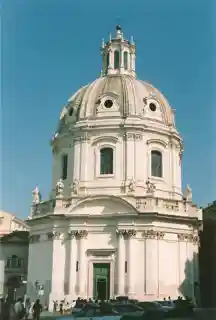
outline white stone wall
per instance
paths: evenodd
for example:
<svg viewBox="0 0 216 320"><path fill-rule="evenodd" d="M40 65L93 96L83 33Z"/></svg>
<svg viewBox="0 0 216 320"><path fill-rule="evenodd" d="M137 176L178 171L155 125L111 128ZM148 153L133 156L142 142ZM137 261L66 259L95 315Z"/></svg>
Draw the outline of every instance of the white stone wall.
<svg viewBox="0 0 216 320"><path fill-rule="evenodd" d="M49 299L51 309L53 300L59 300L66 296L69 300L81 295L88 298L92 297L93 283L93 262L109 262L111 266L111 296L118 295L120 288L122 293L141 299L154 300L169 296L175 298L179 295L187 295L193 298L193 285L197 275L197 266L198 262L195 256L198 250L198 245L186 236L192 234L190 229L186 224L158 223L156 228L153 223L147 224L145 220L139 220L124 216L110 220L101 219L100 217L88 220L88 224L84 222L86 214L83 218L79 218L75 223L63 221L56 223L58 236L51 241L46 240L42 242L31 244L29 250L29 266L28 283L33 285L37 279L40 284L45 284L48 279L50 283L50 294L46 293L46 299ZM135 236L128 239L122 238L121 246L116 232L118 228L129 229L133 228L137 230ZM67 238L68 230L83 230L87 230L87 236L81 240L77 238ZM110 252L107 256L100 255L95 256L94 251ZM124 271L124 264L127 260L128 268L127 274ZM77 260L82 271L77 272L76 267ZM38 263L40 256L44 257L42 263ZM93 210L97 214L95 206ZM147 229L150 234L146 235Z"/></svg>
<svg viewBox="0 0 216 320"><path fill-rule="evenodd" d="M136 195L143 195L146 181L150 177L152 181L156 186L155 197L171 198L171 192L173 198L180 199L182 193L181 180L181 164L177 140L172 143L169 142L168 136L155 133L149 133L145 134L141 132L133 131L127 134L127 142L123 137L123 133L121 134L111 130L107 135L104 131L104 136L94 134L94 130L88 137L88 140L84 140L63 138L59 142L59 152L54 155L53 162L53 190L61 176L62 168L62 154L68 154L68 177L64 182L65 186L64 190L65 196L69 196L71 191L70 187L75 179L79 181L81 186L86 186L88 194L97 194L104 191L108 194L122 194L122 181L125 180L127 185L132 178L137 182ZM112 176L100 175L100 149L103 147L109 147L113 148L114 154L114 172ZM163 178L151 177L151 150L157 150L161 152L163 157Z"/></svg>

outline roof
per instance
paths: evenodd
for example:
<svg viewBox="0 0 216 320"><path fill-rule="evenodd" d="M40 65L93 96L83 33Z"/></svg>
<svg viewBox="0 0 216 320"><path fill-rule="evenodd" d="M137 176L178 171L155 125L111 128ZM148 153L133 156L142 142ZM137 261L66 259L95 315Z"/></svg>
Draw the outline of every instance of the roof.
<svg viewBox="0 0 216 320"><path fill-rule="evenodd" d="M73 108L76 121L83 120L96 116L100 110L103 111L103 117L108 117L113 116L113 111L118 116L122 117L137 116L148 119L152 121L160 122L169 127L175 127L174 112L166 99L162 93L150 84L129 75L121 74L116 75L107 75L99 78L92 82L92 83L82 87L68 100L68 104L63 109L60 116L60 121L64 124L67 116L70 120L70 110ZM104 108L104 102L107 98L113 101L113 108L108 109ZM155 103L157 108L153 111L149 109L149 103Z"/></svg>
<svg viewBox="0 0 216 320"><path fill-rule="evenodd" d="M15 231L10 233L1 237L0 241L3 242L7 242L9 240L13 240L13 238L17 238L16 239L21 241L22 242L28 242L29 240L29 232L27 231Z"/></svg>

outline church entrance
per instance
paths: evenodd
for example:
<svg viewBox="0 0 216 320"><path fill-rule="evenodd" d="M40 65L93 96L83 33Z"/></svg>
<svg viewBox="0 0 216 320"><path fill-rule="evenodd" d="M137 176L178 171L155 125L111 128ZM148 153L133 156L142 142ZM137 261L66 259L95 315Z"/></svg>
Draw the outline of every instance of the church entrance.
<svg viewBox="0 0 216 320"><path fill-rule="evenodd" d="M93 299L104 300L108 300L110 297L110 264L108 263L94 263L93 266Z"/></svg>

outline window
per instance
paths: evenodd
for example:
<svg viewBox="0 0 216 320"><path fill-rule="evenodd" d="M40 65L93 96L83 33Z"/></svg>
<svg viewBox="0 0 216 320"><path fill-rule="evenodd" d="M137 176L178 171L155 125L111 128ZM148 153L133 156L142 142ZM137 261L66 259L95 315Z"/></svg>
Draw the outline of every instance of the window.
<svg viewBox="0 0 216 320"><path fill-rule="evenodd" d="M101 175L108 174L113 174L113 149L111 148L104 148L100 150L100 173Z"/></svg>
<svg viewBox="0 0 216 320"><path fill-rule="evenodd" d="M106 60L106 73L108 71L109 65L109 53L107 53Z"/></svg>
<svg viewBox="0 0 216 320"><path fill-rule="evenodd" d="M69 116L72 116L73 115L73 111L74 111L72 107L69 111Z"/></svg>
<svg viewBox="0 0 216 320"><path fill-rule="evenodd" d="M76 261L76 272L80 271L79 270L79 263L80 262Z"/></svg>
<svg viewBox="0 0 216 320"><path fill-rule="evenodd" d="M156 103L151 103L150 102L149 107L152 112L156 111L156 107L157 108L155 104Z"/></svg>
<svg viewBox="0 0 216 320"><path fill-rule="evenodd" d="M108 100L110 99L106 100L104 103L104 105L106 108L110 108L114 105L113 104L112 100Z"/></svg>
<svg viewBox="0 0 216 320"><path fill-rule="evenodd" d="M67 156L66 154L62 156L62 178L63 180L67 179L67 175L68 163L68 154Z"/></svg>
<svg viewBox="0 0 216 320"><path fill-rule="evenodd" d="M125 261L125 273L127 273L127 261Z"/></svg>
<svg viewBox="0 0 216 320"><path fill-rule="evenodd" d="M127 69L128 69L128 52L124 51L124 68Z"/></svg>
<svg viewBox="0 0 216 320"><path fill-rule="evenodd" d="M119 51L115 51L114 54L114 69L118 69L120 64L120 58Z"/></svg>
<svg viewBox="0 0 216 320"><path fill-rule="evenodd" d="M151 151L151 176L158 177L162 177L162 156L161 152L157 151L153 150L155 151Z"/></svg>
<svg viewBox="0 0 216 320"><path fill-rule="evenodd" d="M6 268L19 268L23 267L24 263L24 260L19 258L15 255L12 255L11 257L7 259L6 264Z"/></svg>

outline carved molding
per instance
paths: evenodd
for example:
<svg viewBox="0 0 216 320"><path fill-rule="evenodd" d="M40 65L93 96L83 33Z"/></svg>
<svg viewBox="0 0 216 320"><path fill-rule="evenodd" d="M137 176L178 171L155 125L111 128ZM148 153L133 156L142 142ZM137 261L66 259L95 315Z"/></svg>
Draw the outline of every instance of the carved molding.
<svg viewBox="0 0 216 320"><path fill-rule="evenodd" d="M75 239L85 238L87 237L88 233L86 230L69 230L68 233L69 238L77 238Z"/></svg>
<svg viewBox="0 0 216 320"><path fill-rule="evenodd" d="M196 244L200 243L199 242L199 236L195 234L190 234L180 233L178 234L177 235L178 241L183 242L188 242Z"/></svg>
<svg viewBox="0 0 216 320"><path fill-rule="evenodd" d="M66 236L64 232L58 231L54 231L53 234L53 240L65 240Z"/></svg>
<svg viewBox="0 0 216 320"><path fill-rule="evenodd" d="M117 229L116 232L117 236L120 237L128 238L135 237L137 233L138 232L134 229Z"/></svg>
<svg viewBox="0 0 216 320"><path fill-rule="evenodd" d="M31 243L31 244L40 242L40 235L38 234L36 235L30 235L29 238L29 243Z"/></svg>
<svg viewBox="0 0 216 320"><path fill-rule="evenodd" d="M145 230L143 233L143 237L147 239L160 239L160 240L164 238L165 234L166 233L158 231L152 230Z"/></svg>
<svg viewBox="0 0 216 320"><path fill-rule="evenodd" d="M147 145L153 144L157 144L162 145L165 149L167 146L167 142L163 141L165 140L155 139L148 139L146 143L147 143Z"/></svg>

